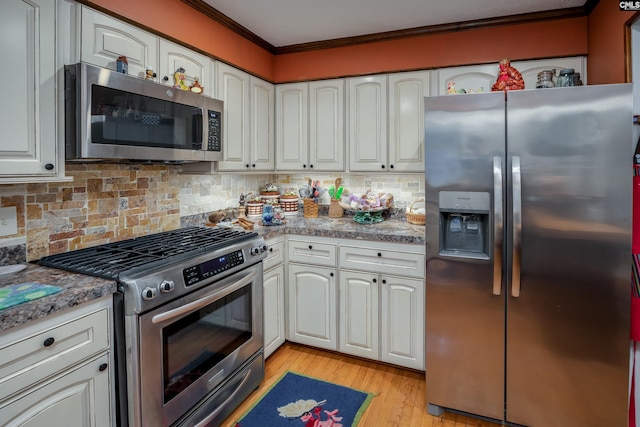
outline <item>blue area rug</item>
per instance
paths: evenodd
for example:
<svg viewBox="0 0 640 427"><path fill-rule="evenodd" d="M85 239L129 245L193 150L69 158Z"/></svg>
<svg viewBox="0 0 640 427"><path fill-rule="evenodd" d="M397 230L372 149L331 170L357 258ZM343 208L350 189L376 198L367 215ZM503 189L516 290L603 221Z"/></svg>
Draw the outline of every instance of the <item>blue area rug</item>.
<svg viewBox="0 0 640 427"><path fill-rule="evenodd" d="M372 394L305 376L288 371L258 402L252 409L237 422L236 427L293 427L297 426L308 427L355 427L374 396Z"/></svg>

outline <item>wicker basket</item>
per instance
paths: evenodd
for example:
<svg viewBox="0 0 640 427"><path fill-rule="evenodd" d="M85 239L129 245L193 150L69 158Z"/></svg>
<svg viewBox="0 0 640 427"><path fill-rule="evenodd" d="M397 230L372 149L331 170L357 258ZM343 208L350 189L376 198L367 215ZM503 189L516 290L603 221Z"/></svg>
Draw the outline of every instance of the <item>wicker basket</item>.
<svg viewBox="0 0 640 427"><path fill-rule="evenodd" d="M318 204L311 199L309 199L305 198L304 200L303 198L303 214L305 218L317 218L318 216Z"/></svg>
<svg viewBox="0 0 640 427"><path fill-rule="evenodd" d="M407 222L417 225L425 225L426 218L425 214L419 214L413 213L414 205L418 204L418 206L422 205L422 206L426 205L424 199L419 199L411 204L406 214Z"/></svg>

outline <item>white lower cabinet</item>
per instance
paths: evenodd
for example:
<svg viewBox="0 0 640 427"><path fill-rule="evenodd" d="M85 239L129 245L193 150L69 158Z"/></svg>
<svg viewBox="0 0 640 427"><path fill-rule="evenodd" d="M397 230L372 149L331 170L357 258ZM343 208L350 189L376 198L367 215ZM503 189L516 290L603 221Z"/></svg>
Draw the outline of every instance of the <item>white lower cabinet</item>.
<svg viewBox="0 0 640 427"><path fill-rule="evenodd" d="M287 241L287 273L286 292L288 317L287 339L295 342L419 370L424 370L425 297L424 284L425 262L423 246L394 243L312 237L291 236Z"/></svg>
<svg viewBox="0 0 640 427"><path fill-rule="evenodd" d="M420 370L425 370L424 357L425 335L425 285L423 280L384 275L379 278L381 285L381 316L380 321L381 345L381 360L386 362Z"/></svg>
<svg viewBox="0 0 640 427"><path fill-rule="evenodd" d="M0 424L7 427L37 427L58 425L68 427L111 427L110 417L109 375L106 369L101 371L102 367L108 366L109 355L104 354L51 381L30 389L17 396L17 400L1 410Z"/></svg>
<svg viewBox="0 0 640 427"><path fill-rule="evenodd" d="M337 319L336 300L336 268L292 264L288 264L288 284L289 332L287 338L291 341L331 350L337 350L337 336L336 323Z"/></svg>
<svg viewBox="0 0 640 427"><path fill-rule="evenodd" d="M425 330L424 301L424 249L420 246L389 243L362 242L339 244L340 310L340 344L339 351L358 356L365 357L415 369L424 370L424 336Z"/></svg>
<svg viewBox="0 0 640 427"><path fill-rule="evenodd" d="M377 360L380 354L379 347L379 287L377 276L367 273L341 270L339 274L340 278L340 343L339 350L345 353Z"/></svg>
<svg viewBox="0 0 640 427"><path fill-rule="evenodd" d="M112 397L113 377L113 358L110 352L111 322L111 296L95 301L5 332L0 337L0 426L33 426L58 425L68 427L108 427L112 426L113 401Z"/></svg>
<svg viewBox="0 0 640 427"><path fill-rule="evenodd" d="M263 307L264 319L264 354L265 358L271 355L285 340L285 279L283 262L284 250L284 240L266 241L268 248L268 255L264 262L263 297L264 303Z"/></svg>

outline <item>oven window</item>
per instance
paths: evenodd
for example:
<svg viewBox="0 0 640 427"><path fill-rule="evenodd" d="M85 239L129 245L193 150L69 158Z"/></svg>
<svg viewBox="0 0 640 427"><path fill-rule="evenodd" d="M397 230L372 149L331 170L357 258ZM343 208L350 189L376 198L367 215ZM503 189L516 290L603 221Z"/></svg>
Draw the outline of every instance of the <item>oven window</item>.
<svg viewBox="0 0 640 427"><path fill-rule="evenodd" d="M205 374L213 367L251 338L252 324L251 285L244 287L197 311L188 315L166 327L162 331L163 340L164 402L166 403Z"/></svg>
<svg viewBox="0 0 640 427"><path fill-rule="evenodd" d="M199 108L164 100L122 91L97 85L91 85L91 123L92 143L198 150L202 148L202 113Z"/></svg>

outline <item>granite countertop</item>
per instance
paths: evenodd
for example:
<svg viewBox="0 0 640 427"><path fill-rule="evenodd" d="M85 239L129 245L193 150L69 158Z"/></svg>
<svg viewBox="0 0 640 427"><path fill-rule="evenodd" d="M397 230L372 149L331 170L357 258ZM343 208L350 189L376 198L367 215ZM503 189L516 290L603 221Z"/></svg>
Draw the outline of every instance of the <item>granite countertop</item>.
<svg viewBox="0 0 640 427"><path fill-rule="evenodd" d="M54 313L116 292L117 286L116 282L109 280L42 266L34 263L27 263L26 269L17 273L0 276L0 287L24 283L38 283L62 287L60 292L28 302L13 306L0 311L0 332L30 321L42 318ZM277 226L262 226L259 218L249 218L255 222L255 231L267 240L284 234L352 239L423 245L425 241L425 227L411 224L403 220L389 219L377 224L365 225L357 223L350 217L336 219L322 216L318 218L305 218L300 215L285 217L285 224ZM203 224L186 223L182 226Z"/></svg>
<svg viewBox="0 0 640 427"><path fill-rule="evenodd" d="M0 332L30 321L42 318L59 311L79 305L101 297L113 294L116 290L116 282L104 279L46 267L31 263L27 263L26 269L17 273L0 276L0 287L24 283L37 283L55 286L62 288L60 292L0 310Z"/></svg>
<svg viewBox="0 0 640 427"><path fill-rule="evenodd" d="M260 218L248 218L256 223L255 230L267 240L277 236L287 234L310 236L378 241L394 243L425 245L425 226L412 224L402 220L389 219L375 224L360 224L354 221L352 217L334 218L321 217L315 218L306 218L300 216L285 216L285 224L277 226L262 226Z"/></svg>

